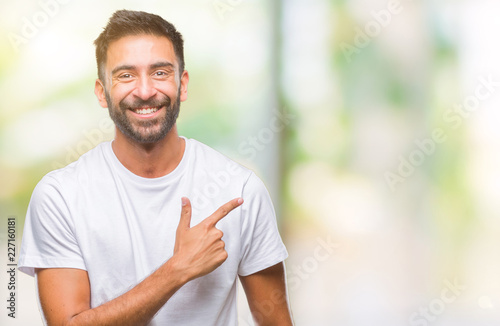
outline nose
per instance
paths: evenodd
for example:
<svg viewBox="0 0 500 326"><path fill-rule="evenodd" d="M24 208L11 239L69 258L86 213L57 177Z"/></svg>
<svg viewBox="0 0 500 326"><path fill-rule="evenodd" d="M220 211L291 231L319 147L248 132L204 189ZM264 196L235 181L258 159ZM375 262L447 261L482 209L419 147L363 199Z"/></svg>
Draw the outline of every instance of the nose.
<svg viewBox="0 0 500 326"><path fill-rule="evenodd" d="M134 91L134 95L143 100L147 100L151 98L157 94L157 90L154 86L154 82L147 76L138 79L136 87Z"/></svg>

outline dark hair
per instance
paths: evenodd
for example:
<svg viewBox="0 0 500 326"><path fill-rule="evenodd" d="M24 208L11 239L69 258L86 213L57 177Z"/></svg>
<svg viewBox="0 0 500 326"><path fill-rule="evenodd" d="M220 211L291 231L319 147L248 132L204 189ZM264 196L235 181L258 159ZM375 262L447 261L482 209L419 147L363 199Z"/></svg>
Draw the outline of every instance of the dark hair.
<svg viewBox="0 0 500 326"><path fill-rule="evenodd" d="M107 51L110 44L114 41L126 36L144 34L167 37L172 42L175 54L179 64L179 72L181 75L184 70L184 58L183 39L181 35L172 24L157 15L140 11L118 10L113 14L108 23L100 35L94 42L96 49L96 59L99 79L105 83L104 67L107 59Z"/></svg>

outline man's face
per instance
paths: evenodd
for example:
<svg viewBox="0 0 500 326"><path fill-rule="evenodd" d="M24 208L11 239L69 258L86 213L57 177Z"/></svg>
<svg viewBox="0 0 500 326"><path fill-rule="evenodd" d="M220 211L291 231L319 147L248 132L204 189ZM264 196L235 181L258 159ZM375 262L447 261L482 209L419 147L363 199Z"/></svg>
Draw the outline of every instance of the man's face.
<svg viewBox="0 0 500 326"><path fill-rule="evenodd" d="M163 139L174 126L179 113L180 102L186 99L188 75L186 71L179 77L178 64L172 44L166 37L148 35L125 36L110 44L108 48L105 72L106 76L103 87L100 83L96 83L96 93L102 106L108 108L111 117L120 132L130 139L143 143L152 143Z"/></svg>

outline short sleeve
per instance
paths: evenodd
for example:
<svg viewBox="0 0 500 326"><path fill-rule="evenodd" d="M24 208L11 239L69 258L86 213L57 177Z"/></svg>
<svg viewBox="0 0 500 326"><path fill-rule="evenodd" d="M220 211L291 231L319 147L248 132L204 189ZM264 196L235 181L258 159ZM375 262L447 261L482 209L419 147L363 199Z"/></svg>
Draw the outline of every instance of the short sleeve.
<svg viewBox="0 0 500 326"><path fill-rule="evenodd" d="M48 174L38 183L33 192L27 212L22 239L20 258L18 264L19 270L33 277L35 268L69 268L86 269L74 232L67 203L64 198L62 189L55 179Z"/></svg>
<svg viewBox="0 0 500 326"><path fill-rule="evenodd" d="M242 251L242 257L239 265L238 274L242 276L246 276L257 272L272 266L286 259L288 254L278 231L274 208L269 194L262 181L252 172L250 176L245 184L242 195L244 202L242 206L242 229L241 233Z"/></svg>

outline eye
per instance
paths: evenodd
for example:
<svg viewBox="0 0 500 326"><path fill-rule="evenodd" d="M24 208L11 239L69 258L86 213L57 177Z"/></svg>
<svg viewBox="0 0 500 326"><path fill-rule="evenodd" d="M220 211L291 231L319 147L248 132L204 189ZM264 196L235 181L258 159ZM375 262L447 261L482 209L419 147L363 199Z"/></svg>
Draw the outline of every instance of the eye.
<svg viewBox="0 0 500 326"><path fill-rule="evenodd" d="M127 73L125 73L121 75L118 77L121 79L126 79L131 78L131 74Z"/></svg>

